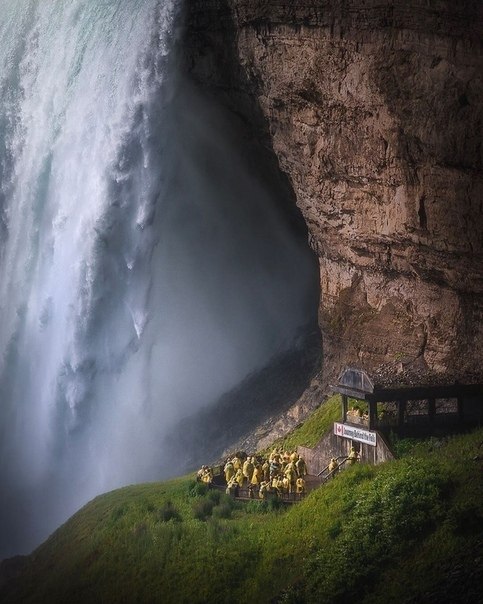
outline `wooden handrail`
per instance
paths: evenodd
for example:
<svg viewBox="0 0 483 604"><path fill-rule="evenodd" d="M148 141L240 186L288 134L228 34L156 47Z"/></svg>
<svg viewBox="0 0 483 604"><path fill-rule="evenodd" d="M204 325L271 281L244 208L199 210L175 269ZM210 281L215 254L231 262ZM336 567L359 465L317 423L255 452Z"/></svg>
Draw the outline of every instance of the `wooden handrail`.
<svg viewBox="0 0 483 604"><path fill-rule="evenodd" d="M325 470L326 469L328 469L328 466L318 474L317 476L322 478L322 483L320 484L323 484L328 481L329 478L337 473L342 466L350 459L348 456L341 456L335 459L338 459L336 460L343 459L338 465L335 469L328 473L325 477L321 477L321 475Z"/></svg>
<svg viewBox="0 0 483 604"><path fill-rule="evenodd" d="M338 456L336 459L337 461L341 459L343 459L343 461L342 462L338 464L338 468L337 469L342 465L349 459L348 456ZM322 474L327 470L328 470L330 463L327 466L317 474L317 477L321 477ZM335 471L331 471L328 476L332 474Z"/></svg>

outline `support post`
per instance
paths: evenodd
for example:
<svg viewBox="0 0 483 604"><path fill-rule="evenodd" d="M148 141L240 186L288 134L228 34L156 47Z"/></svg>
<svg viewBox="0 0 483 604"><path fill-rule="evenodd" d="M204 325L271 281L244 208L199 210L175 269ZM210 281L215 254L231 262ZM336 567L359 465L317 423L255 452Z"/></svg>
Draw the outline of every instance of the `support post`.
<svg viewBox="0 0 483 604"><path fill-rule="evenodd" d="M458 421L462 423L464 420L464 419L463 399L460 397L459 397L457 399L457 405Z"/></svg>
<svg viewBox="0 0 483 604"><path fill-rule="evenodd" d="M348 399L347 395L342 395L342 422L346 424L347 418L348 403Z"/></svg>
<svg viewBox="0 0 483 604"><path fill-rule="evenodd" d="M372 400L368 402L369 408L369 430L371 430L375 429L377 421L377 402Z"/></svg>
<svg viewBox="0 0 483 604"><path fill-rule="evenodd" d="M406 400L402 399L398 401L398 428L402 428L404 424L405 413L406 407Z"/></svg>
<svg viewBox="0 0 483 604"><path fill-rule="evenodd" d="M436 405L435 400L434 398L430 398L429 400L428 398L428 412L429 424L432 426L434 423L436 412Z"/></svg>

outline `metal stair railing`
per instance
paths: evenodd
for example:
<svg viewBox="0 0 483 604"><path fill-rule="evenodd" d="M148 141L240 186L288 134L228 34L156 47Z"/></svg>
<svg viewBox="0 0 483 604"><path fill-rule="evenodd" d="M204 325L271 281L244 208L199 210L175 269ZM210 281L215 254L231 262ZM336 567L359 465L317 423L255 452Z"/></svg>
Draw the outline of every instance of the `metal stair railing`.
<svg viewBox="0 0 483 604"><path fill-rule="evenodd" d="M326 476L321 476L324 472L328 471L330 464L329 464L318 473L317 476L322 479L322 484L328 481L331 477L335 476L338 472L344 465L349 460L349 456L340 456L336 458L338 464L336 468L329 472Z"/></svg>

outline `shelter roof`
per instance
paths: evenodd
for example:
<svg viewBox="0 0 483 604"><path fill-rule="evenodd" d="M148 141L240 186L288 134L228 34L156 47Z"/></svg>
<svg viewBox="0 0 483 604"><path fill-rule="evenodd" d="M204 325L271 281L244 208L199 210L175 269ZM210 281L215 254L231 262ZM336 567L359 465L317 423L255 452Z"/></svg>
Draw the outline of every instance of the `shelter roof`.
<svg viewBox="0 0 483 604"><path fill-rule="evenodd" d="M474 392L479 393L483 387L481 379L477 376L467 374L437 373L429 371L426 367L417 366L413 364L407 365L401 362L378 366L374 371L369 371L360 367L346 367L341 373L333 390L352 397L365 400L384 401L395 400L399 398L414 399L430 397L441 398L457 396L461 393L470 395Z"/></svg>

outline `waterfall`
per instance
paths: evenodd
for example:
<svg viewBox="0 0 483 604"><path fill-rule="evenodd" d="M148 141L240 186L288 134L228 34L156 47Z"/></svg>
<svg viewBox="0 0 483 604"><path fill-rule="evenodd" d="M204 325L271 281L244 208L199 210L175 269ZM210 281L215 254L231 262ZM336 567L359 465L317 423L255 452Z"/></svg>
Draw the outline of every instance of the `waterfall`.
<svg viewBox="0 0 483 604"><path fill-rule="evenodd" d="M307 318L306 293L312 278L303 248L276 211L274 197L237 150L229 121L177 74L175 43L180 0L0 0L0 428L0 482L3 494L0 504L0 557L28 551L95 494L126 484L160 478L160 460L170 454L162 448L162 438L181 418L210 403L277 352L289 346Z"/></svg>

